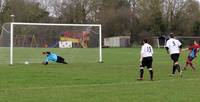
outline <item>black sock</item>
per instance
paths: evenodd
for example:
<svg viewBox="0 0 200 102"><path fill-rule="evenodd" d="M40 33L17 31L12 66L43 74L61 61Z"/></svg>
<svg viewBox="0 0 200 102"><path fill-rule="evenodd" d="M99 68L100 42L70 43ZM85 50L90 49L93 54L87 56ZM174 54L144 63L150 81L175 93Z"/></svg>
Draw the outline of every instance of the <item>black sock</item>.
<svg viewBox="0 0 200 102"><path fill-rule="evenodd" d="M144 69L140 69L140 78L143 78Z"/></svg>
<svg viewBox="0 0 200 102"><path fill-rule="evenodd" d="M175 64L174 66L173 64L173 69L172 74L175 74L176 68Z"/></svg>
<svg viewBox="0 0 200 102"><path fill-rule="evenodd" d="M179 73L181 70L180 65L178 64L174 65L176 66L176 68L178 71Z"/></svg>
<svg viewBox="0 0 200 102"><path fill-rule="evenodd" d="M150 75L150 79L153 80L153 70L149 70Z"/></svg>

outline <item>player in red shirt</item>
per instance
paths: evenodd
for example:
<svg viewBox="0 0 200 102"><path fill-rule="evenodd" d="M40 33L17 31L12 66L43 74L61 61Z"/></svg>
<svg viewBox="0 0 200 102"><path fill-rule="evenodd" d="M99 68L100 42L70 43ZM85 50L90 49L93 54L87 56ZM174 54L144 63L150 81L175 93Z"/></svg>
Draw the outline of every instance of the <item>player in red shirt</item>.
<svg viewBox="0 0 200 102"><path fill-rule="evenodd" d="M193 43L194 44L189 47L190 48L185 49L190 51L188 55L184 69L185 71L187 67L189 64L194 71L195 69L195 68L192 63L192 62L197 56L196 55L199 51L200 46L195 40Z"/></svg>

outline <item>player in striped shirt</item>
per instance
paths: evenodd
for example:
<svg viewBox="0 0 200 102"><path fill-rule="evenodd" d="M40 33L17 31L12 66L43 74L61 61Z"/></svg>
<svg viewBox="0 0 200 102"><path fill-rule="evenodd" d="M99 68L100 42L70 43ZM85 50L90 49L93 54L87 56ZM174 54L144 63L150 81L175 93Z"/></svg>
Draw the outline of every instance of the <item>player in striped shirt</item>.
<svg viewBox="0 0 200 102"><path fill-rule="evenodd" d="M50 61L59 63L68 64L67 61L66 63L64 58L57 55L51 52L42 52L45 56L46 54L46 56L43 63L45 65L47 65L49 62Z"/></svg>
<svg viewBox="0 0 200 102"><path fill-rule="evenodd" d="M149 42L147 41L149 40L145 39L144 38L143 43L141 50L140 61L140 78L139 76L138 80L143 80L144 68L144 67L148 67L147 68L149 71L150 76L150 80L153 80L153 71L152 67L153 57L152 58L153 53L153 49L151 45L147 43Z"/></svg>
<svg viewBox="0 0 200 102"><path fill-rule="evenodd" d="M185 71L188 66L189 64L194 71L195 69L195 68L192 63L192 62L197 56L196 55L199 51L200 45L195 41L194 40L193 45L192 45L188 48L183 50L189 50L190 51L188 55L184 69Z"/></svg>

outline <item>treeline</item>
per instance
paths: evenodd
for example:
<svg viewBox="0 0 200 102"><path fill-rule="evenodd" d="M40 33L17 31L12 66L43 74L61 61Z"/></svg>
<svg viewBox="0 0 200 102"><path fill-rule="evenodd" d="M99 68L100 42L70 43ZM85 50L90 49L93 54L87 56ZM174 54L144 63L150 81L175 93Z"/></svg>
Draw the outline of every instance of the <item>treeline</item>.
<svg viewBox="0 0 200 102"><path fill-rule="evenodd" d="M40 3L36 2L38 0L0 0L1 4L0 20L0 24L11 21L10 15L13 14L15 15L15 21L20 22L36 22L59 23L95 23L102 24L103 33L103 37L117 36L122 35L131 35L132 41L136 41L145 36L158 36L168 34L169 32L173 32L181 36L200 36L200 3L196 0L62 0L63 2L58 1L60 0L43 0Z"/></svg>

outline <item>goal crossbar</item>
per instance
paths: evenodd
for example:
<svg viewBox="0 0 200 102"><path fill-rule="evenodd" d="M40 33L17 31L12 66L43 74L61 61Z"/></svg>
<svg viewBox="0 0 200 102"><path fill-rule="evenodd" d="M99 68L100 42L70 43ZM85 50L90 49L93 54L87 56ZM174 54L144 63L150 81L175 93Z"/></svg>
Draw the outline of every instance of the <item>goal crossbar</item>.
<svg viewBox="0 0 200 102"><path fill-rule="evenodd" d="M13 65L13 43L14 29L14 25L28 25L32 26L30 25L41 26L72 26L76 27L74 26L78 27L76 26L83 27L89 27L87 26L92 27L99 27L99 61L100 63L103 62L102 57L102 29L101 24L64 24L48 23L29 23L15 22L11 22L11 24L10 28L11 26L10 30L11 28L10 35L10 65Z"/></svg>
<svg viewBox="0 0 200 102"><path fill-rule="evenodd" d="M34 25L47 26L83 26L81 27L88 26L96 26L100 27L102 25L100 24L63 24L49 23L27 23L17 22L13 22L10 24L17 25Z"/></svg>

